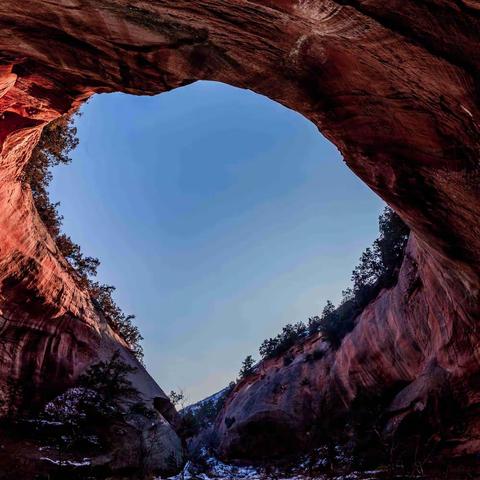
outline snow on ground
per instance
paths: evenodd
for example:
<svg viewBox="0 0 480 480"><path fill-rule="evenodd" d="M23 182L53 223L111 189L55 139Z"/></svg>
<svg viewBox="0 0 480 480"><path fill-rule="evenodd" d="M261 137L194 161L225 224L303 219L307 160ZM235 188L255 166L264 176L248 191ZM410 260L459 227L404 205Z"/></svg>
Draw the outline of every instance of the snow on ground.
<svg viewBox="0 0 480 480"><path fill-rule="evenodd" d="M199 471L198 466L188 461L182 472L175 476L170 477L166 480L375 480L381 478L378 476L385 472L378 470L366 472L353 472L348 474L311 476L300 474L285 475L278 472L274 474L269 474L252 466L239 466L226 464L213 457L206 458L207 469L205 467L203 473ZM160 477L155 480L161 480Z"/></svg>
<svg viewBox="0 0 480 480"><path fill-rule="evenodd" d="M87 458L78 461L66 460L56 460L46 457L41 457L40 459L41 461L45 461L59 466L78 467L82 467L91 465L91 461Z"/></svg>
<svg viewBox="0 0 480 480"><path fill-rule="evenodd" d="M240 467L226 464L211 457L206 460L208 473L197 473L197 467L191 462L187 462L182 472L174 477L170 477L169 480L192 480L197 479L201 480L218 479L232 479L259 480L262 478L257 470L252 467Z"/></svg>

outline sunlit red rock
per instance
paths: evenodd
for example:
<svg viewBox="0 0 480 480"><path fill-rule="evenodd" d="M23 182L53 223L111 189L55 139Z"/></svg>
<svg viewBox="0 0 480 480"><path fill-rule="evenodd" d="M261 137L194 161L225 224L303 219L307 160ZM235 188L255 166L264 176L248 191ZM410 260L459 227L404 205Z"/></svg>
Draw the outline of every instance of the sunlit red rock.
<svg viewBox="0 0 480 480"><path fill-rule="evenodd" d="M335 355L331 354L310 370L296 362L275 372L276 365L265 364L265 378L238 387L223 415L237 417L237 426L229 430L219 421L221 447L227 455L242 438L239 428L260 417L287 423L300 433L312 409L321 408L328 414L329 405L349 402L361 388L385 389L398 380L408 384L391 405L403 411L424 400L439 381L447 381L467 411L478 402L480 361L478 337L480 271L479 182L480 115L479 108L479 6L472 0L432 0L428 3L411 0L201 0L84 2L79 0L33 1L3 0L0 6L0 266L0 383L8 378L28 380L32 399L40 400L68 386L87 365L119 348L129 357L120 339L110 330L87 296L73 281L57 249L36 215L29 189L21 181L23 168L45 122L77 107L94 93L120 91L136 94L156 94L202 78L221 81L259 92L307 116L341 151L349 167L396 210L409 225L413 233L397 287L382 293L362 314L355 329ZM141 367L136 381L150 398L164 395ZM479 446L475 415L459 449L470 452ZM268 387L274 379L287 386L272 402ZM307 374L313 387L301 388L294 382Z"/></svg>

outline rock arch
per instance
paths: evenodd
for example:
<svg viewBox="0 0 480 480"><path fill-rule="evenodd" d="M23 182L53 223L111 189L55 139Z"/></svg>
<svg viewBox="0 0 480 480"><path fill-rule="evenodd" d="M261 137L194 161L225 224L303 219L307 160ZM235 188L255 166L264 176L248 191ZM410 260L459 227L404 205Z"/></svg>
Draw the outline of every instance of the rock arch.
<svg viewBox="0 0 480 480"><path fill-rule="evenodd" d="M20 182L23 169L45 123L76 107L96 92L122 91L134 94L156 94L199 79L217 80L259 92L307 116L340 149L349 167L402 216L413 232L399 284L376 301L341 348L332 367L345 402L360 387L402 378L407 381L430 374L433 362L464 390L467 405L474 401L475 390L467 381L479 371L477 320L480 316L479 145L479 6L471 0L417 2L413 0L203 0L150 1L31 0L27 3L5 0L0 7L0 307L1 360L0 378L29 376L37 392L54 390L68 383L101 352L107 352L121 344L95 310L86 294L75 285L49 236L36 215L30 193ZM143 370L140 381L148 397L164 395ZM226 451L230 441L226 431L220 431ZM368 370L388 372L384 375L366 375ZM407 340L417 344L414 353Z"/></svg>

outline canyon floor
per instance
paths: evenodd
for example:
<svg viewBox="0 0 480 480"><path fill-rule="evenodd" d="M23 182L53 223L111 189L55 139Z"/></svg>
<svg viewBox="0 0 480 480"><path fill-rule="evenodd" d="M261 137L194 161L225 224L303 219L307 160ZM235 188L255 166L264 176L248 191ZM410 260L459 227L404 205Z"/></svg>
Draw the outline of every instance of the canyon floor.
<svg viewBox="0 0 480 480"><path fill-rule="evenodd" d="M414 473L406 474L400 465L397 469L384 467L371 470L345 472L340 469L327 473L307 473L301 465L293 468L290 473L272 470L268 471L263 468L251 466L242 466L226 464L214 458L209 458L207 472L195 474L195 465L188 463L180 474L168 478L168 480L266 480L414 480L471 480L479 478L480 471L464 464L453 466L449 469L442 469L431 466ZM157 480L163 480L160 476Z"/></svg>

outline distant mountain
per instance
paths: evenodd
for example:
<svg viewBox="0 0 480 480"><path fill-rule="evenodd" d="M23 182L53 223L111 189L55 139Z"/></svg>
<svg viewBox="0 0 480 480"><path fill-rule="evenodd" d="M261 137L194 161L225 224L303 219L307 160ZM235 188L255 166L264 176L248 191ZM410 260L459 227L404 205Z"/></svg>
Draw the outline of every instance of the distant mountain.
<svg viewBox="0 0 480 480"><path fill-rule="evenodd" d="M197 402L187 406L180 410L181 415L192 414L196 415L201 411L209 407L216 411L220 409L221 405L220 405L231 390L233 386L229 385L221 390Z"/></svg>

